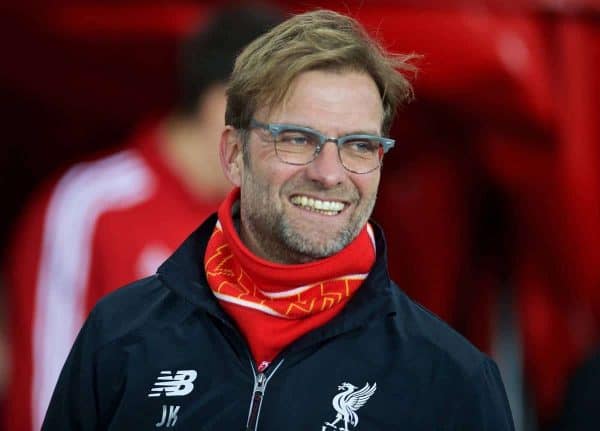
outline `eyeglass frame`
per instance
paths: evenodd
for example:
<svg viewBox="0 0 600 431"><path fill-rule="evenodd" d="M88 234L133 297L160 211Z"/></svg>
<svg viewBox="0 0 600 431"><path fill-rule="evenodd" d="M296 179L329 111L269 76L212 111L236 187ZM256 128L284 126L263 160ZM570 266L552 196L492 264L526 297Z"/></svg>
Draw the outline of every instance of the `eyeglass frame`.
<svg viewBox="0 0 600 431"><path fill-rule="evenodd" d="M383 154L387 153L389 150L395 146L395 139L369 134L351 134L338 137L328 137L317 130L309 127L294 124L276 123L265 123L252 118L249 124L249 128L257 128L265 130L269 132L273 138L273 143L277 157L283 163L300 166L308 165L316 159L325 144L329 142L336 144L339 160L344 169L350 172L361 175L369 173L374 171L382 166L382 156L377 166L365 172L359 172L349 169L344 163L340 151L341 145L350 140L377 140L383 149ZM275 139L281 132L286 130L304 132L311 134L318 137L319 141L316 146L312 159L304 163L295 163L282 160L277 150L277 145Z"/></svg>

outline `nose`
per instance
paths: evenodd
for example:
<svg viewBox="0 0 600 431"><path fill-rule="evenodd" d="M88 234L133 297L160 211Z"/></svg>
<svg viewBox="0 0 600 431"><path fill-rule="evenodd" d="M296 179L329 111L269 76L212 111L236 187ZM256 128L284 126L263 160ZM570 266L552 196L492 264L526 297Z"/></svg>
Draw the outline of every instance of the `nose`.
<svg viewBox="0 0 600 431"><path fill-rule="evenodd" d="M330 188L336 186L342 182L347 174L347 173L340 160L337 147L334 142L328 141L322 146L321 150L314 160L307 167L307 175L311 180L319 183L326 188Z"/></svg>

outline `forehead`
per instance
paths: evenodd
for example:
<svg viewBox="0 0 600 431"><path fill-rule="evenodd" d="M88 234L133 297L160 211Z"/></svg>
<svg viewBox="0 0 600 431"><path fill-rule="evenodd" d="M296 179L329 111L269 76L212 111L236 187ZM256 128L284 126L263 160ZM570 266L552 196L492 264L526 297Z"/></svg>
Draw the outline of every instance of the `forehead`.
<svg viewBox="0 0 600 431"><path fill-rule="evenodd" d="M368 73L352 71L330 71L316 70L301 73L293 81L283 102L269 111L263 110L257 112L257 116L273 123L288 123L308 126L326 133L331 136L358 131L373 133L380 133L383 116L383 110L381 98L377 86Z"/></svg>

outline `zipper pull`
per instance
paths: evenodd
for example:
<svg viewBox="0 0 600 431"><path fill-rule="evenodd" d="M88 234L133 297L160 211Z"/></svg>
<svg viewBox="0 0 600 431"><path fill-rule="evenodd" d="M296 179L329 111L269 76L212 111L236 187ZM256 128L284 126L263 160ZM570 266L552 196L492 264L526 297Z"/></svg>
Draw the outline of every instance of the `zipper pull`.
<svg viewBox="0 0 600 431"><path fill-rule="evenodd" d="M269 368L270 370L268 377L265 372L259 372L257 375L254 366L254 362L250 356L250 363L254 377L254 386L247 423L246 427L246 431L257 431L258 427L258 422L262 403L265 390L268 382L277 371L284 361L282 358L277 365L273 369Z"/></svg>
<svg viewBox="0 0 600 431"><path fill-rule="evenodd" d="M255 386L251 403L249 416L246 429L248 431L255 431L257 427L258 418L266 385L266 377L264 373L259 373L255 379Z"/></svg>

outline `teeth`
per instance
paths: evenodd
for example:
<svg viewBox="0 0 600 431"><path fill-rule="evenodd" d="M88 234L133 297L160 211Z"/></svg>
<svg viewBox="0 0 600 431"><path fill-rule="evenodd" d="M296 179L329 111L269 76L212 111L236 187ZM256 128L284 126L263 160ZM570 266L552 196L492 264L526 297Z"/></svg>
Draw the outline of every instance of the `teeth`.
<svg viewBox="0 0 600 431"><path fill-rule="evenodd" d="M305 208L322 214L329 215L335 215L344 209L345 205L344 203L336 201L324 201L307 197L308 196L295 196L291 198L291 202L295 205L300 206Z"/></svg>

